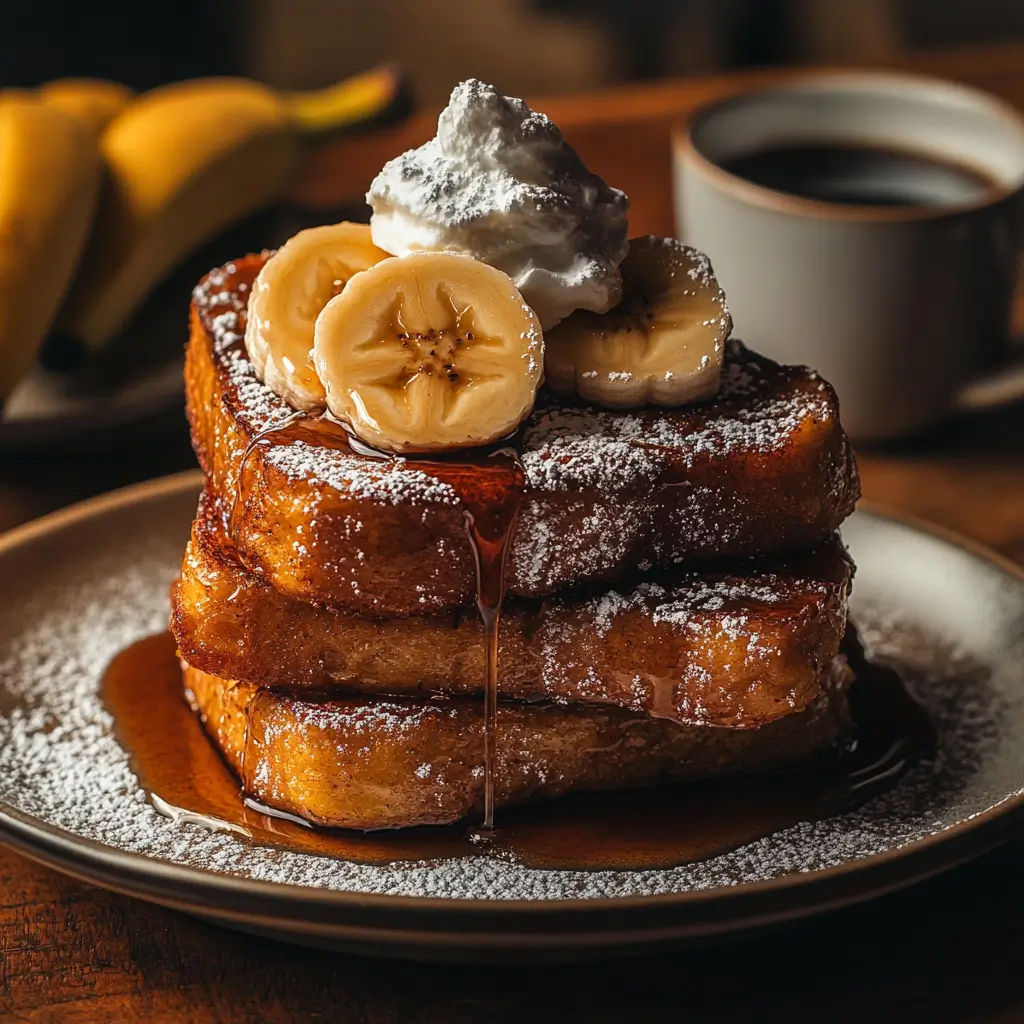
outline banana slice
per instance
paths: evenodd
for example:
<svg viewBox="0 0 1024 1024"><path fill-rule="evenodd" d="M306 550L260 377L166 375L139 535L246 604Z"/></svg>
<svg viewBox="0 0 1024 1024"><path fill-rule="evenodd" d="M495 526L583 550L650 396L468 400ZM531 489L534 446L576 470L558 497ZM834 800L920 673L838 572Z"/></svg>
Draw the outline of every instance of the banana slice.
<svg viewBox="0 0 1024 1024"><path fill-rule="evenodd" d="M343 222L300 231L266 262L253 285L249 300L245 341L248 354L259 376L277 394L296 408L304 410L325 406L325 390L310 360L315 320L327 302L344 288L351 277L389 256L371 242L369 225Z"/></svg>
<svg viewBox="0 0 1024 1024"><path fill-rule="evenodd" d="M718 387L724 349L732 324L723 294L705 254L674 239L644 236L631 241L629 251L620 268L623 276L623 298L610 312L601 315L579 310L547 332L545 348L546 381L553 390L576 394L593 403L612 408L630 408L649 404L675 406L712 397Z"/></svg>
<svg viewBox="0 0 1024 1024"><path fill-rule="evenodd" d="M466 256L449 253L418 253L382 261L358 276L324 307L316 322L313 359L326 389L327 408L367 443L391 451L423 452L490 443L511 433L532 409L543 368L543 337L539 321L506 274Z"/></svg>

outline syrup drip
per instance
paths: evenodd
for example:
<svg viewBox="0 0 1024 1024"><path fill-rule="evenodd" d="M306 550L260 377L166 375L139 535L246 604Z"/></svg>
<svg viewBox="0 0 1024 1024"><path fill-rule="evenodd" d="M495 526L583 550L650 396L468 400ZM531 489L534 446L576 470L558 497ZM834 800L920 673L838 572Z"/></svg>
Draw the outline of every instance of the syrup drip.
<svg viewBox="0 0 1024 1024"><path fill-rule="evenodd" d="M486 675L484 689L484 796L480 839L493 831L497 730L496 726L499 685L498 642L501 609L504 596L505 565L525 486L525 476L516 451L509 447L460 453L447 457L404 455L405 459L455 490L465 515L466 531L474 556L477 581L477 603L484 629ZM234 541L237 508L244 503L245 467L252 452L262 442L270 438L274 444L308 443L349 451L357 455L382 460L395 457L366 444L326 413L296 411L262 429L250 439L241 457L228 521L230 539Z"/></svg>
<svg viewBox="0 0 1024 1024"><path fill-rule="evenodd" d="M138 779L159 810L171 817L233 832L252 842L365 863L380 864L480 855L516 861L528 867L576 870L667 868L716 856L801 822L819 820L854 808L893 785L909 767L934 753L935 735L925 713L904 688L897 672L866 660L851 632L846 654L858 677L849 694L858 736L853 747L800 770L740 779L723 779L619 793L582 794L507 810L500 829L483 845L461 826L423 827L369 833L318 828L241 796L237 778L220 756L185 699L173 638L165 633L139 641L114 658L102 681L102 695Z"/></svg>
<svg viewBox="0 0 1024 1024"><path fill-rule="evenodd" d="M525 478L518 456L510 449L502 449L489 455L495 462L496 502L476 500L469 502L463 497L466 530L474 553L477 581L477 602L484 629L486 676L484 694L484 803L480 837L485 839L494 830L495 774L497 733L496 726L499 683L498 645L500 618L505 586L505 568L511 539L522 501Z"/></svg>
<svg viewBox="0 0 1024 1024"><path fill-rule="evenodd" d="M229 539L235 540L236 511L243 496L245 473L250 456L260 443L289 428L306 418L309 414L303 410L294 410L281 419L263 428L252 437L244 449L238 466L235 489L228 515L228 531Z"/></svg>

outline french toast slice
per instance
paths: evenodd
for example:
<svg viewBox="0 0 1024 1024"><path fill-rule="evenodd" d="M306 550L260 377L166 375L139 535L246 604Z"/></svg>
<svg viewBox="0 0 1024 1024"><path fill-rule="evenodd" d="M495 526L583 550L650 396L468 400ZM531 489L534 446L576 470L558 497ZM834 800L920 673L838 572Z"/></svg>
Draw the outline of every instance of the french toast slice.
<svg viewBox="0 0 1024 1024"><path fill-rule="evenodd" d="M844 632L852 565L836 537L814 548L772 559L694 570L677 569L619 591L506 601L499 634L501 695L513 699L604 703L685 723L750 728L799 712L819 696L822 670L837 655ZM239 564L204 495L172 597L171 627L183 658L198 669L237 680L299 688L334 688L375 694L480 694L485 676L483 635L479 613L475 610L386 618L367 617L286 596Z"/></svg>
<svg viewBox="0 0 1024 1024"><path fill-rule="evenodd" d="M840 423L837 399L831 386L806 368L781 366L730 341L721 389L713 401L684 408L613 412L565 403L541 390L536 407L516 436L527 485L507 564L507 593L527 597L544 597L572 585L610 583L637 571L717 558L769 554L825 540L852 510L860 491L854 458ZM403 457L375 458L353 450L339 427L329 439L309 422L254 444L239 482L243 454L258 433L292 415L292 409L260 382L246 356L243 339L249 288L268 255L249 256L211 272L194 291L186 369L187 408L196 454L225 517L238 494L233 530L242 563L284 593L366 614L403 615L473 606L476 576L458 493L464 477L437 478Z"/></svg>
<svg viewBox="0 0 1024 1024"><path fill-rule="evenodd" d="M321 825L365 830L451 823L481 809L483 798L483 702L465 698L427 700L350 698L312 699L297 692L226 680L183 664L183 676L189 699L247 793L267 805ZM664 781L759 773L806 762L842 741L851 728L845 691L852 677L841 658L825 671L828 681L821 696L804 711L752 731L680 725L619 709L500 703L498 708L495 792L498 808L575 792L636 788Z"/></svg>

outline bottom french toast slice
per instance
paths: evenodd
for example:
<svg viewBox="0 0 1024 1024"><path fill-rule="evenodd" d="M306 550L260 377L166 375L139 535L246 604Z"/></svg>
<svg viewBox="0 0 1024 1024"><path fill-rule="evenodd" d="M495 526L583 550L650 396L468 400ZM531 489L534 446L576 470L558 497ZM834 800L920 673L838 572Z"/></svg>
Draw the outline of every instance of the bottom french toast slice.
<svg viewBox="0 0 1024 1024"><path fill-rule="evenodd" d="M604 703L685 723L752 728L800 711L817 698L822 671L838 653L845 627L852 566L839 540L835 538L815 548L778 558L662 574L660 579L595 594L505 602L500 629L500 691L508 699ZM317 605L284 594L233 560L224 532L206 516L202 504L172 597L172 628L182 657L196 668L229 678L263 684L399 695L479 695L485 673L482 627L477 611L390 618L366 617Z"/></svg>
<svg viewBox="0 0 1024 1024"><path fill-rule="evenodd" d="M481 810L483 799L483 703L474 699L312 698L306 694L227 680L183 664L183 677L190 701L247 793L265 804L323 826L368 830L451 823ZM500 808L585 791L631 789L668 781L757 773L798 765L830 750L849 733L850 721L846 690L853 676L841 657L825 670L821 696L804 711L751 731L682 725L612 707L498 704L495 802Z"/></svg>

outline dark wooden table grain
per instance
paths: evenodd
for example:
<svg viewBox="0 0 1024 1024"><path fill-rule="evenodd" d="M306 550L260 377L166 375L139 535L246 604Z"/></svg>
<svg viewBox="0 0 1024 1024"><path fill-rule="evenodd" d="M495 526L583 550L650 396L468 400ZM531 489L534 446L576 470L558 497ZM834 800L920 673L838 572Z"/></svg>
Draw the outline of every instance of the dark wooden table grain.
<svg viewBox="0 0 1024 1024"><path fill-rule="evenodd" d="M612 1021L863 1021L1020 1022L1024 1015L1024 844L1016 842L954 872L903 893L756 939L662 957L595 966L483 969L428 967L313 952L243 936L70 880L0 849L0 1020L77 1022L139 1020L194 1022L333 1020L349 1022ZM1024 404L950 423L926 438L859 453L866 497L952 527L1024 562ZM697 103L738 84L736 78L670 82L544 104L595 169L631 194L633 232L672 232L668 164L669 127ZM93 494L194 464L183 425L165 435L130 437L113 449L59 456L0 457L0 530ZM389 134L327 154L311 167L296 192L303 201L327 204L351 198L386 157L429 133L429 117ZM977 83L1024 108L1024 47L1010 45L907 60L908 66Z"/></svg>

